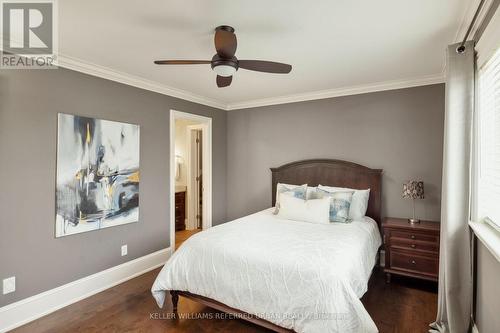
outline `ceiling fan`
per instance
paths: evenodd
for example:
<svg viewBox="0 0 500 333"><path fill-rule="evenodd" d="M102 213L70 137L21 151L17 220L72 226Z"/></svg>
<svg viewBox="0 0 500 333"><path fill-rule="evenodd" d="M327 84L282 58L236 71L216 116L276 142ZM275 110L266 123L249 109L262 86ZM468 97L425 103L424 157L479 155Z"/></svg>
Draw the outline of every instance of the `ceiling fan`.
<svg viewBox="0 0 500 333"><path fill-rule="evenodd" d="M218 88L230 86L233 74L240 68L248 70L263 72L283 74L287 74L292 70L292 65L276 62L257 60L238 60L235 56L237 45L237 39L234 33L234 28L226 25L216 27L214 38L216 53L211 60L157 60L153 63L160 65L179 65L202 64L211 64L211 68L218 74L216 80Z"/></svg>

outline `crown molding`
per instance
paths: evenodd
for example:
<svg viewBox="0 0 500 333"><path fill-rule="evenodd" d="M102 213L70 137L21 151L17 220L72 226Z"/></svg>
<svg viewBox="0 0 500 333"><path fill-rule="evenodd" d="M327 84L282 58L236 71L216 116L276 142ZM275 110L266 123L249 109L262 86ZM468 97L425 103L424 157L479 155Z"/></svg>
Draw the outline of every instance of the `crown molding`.
<svg viewBox="0 0 500 333"><path fill-rule="evenodd" d="M300 102L314 100L367 93L408 88L436 84L445 82L445 76L444 71L439 74L435 75L426 76L403 80L388 81L348 87L309 92L276 97L252 100L243 102L233 103L227 105L227 110L234 110L257 107L281 104Z"/></svg>
<svg viewBox="0 0 500 333"><path fill-rule="evenodd" d="M444 72L434 75L413 78L404 80L386 81L348 87L338 88L281 96L233 103L228 104L218 100L212 99L183 90L175 88L150 80L145 79L141 77L118 71L69 56L58 54L57 66L68 69L135 87L178 98L188 101L216 108L226 111L257 107L306 101L329 98L375 92L421 86L442 83L444 82Z"/></svg>
<svg viewBox="0 0 500 333"><path fill-rule="evenodd" d="M90 75L121 83L127 85L143 89L178 98L192 102L224 110L226 110L226 105L222 102L199 95L183 90L175 88L123 72L117 71L107 67L102 66L64 55L59 54L57 58L57 65L60 67L72 70Z"/></svg>

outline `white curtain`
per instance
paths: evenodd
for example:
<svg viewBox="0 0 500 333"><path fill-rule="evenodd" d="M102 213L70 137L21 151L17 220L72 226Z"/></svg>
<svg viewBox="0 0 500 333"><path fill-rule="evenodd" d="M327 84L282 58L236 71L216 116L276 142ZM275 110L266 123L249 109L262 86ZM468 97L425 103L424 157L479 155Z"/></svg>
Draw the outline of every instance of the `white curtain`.
<svg viewBox="0 0 500 333"><path fill-rule="evenodd" d="M466 42L466 51L460 54L456 52L458 44L448 46L447 59L444 146L442 192L440 256L438 310L436 322L431 324L431 332L463 333L468 332L471 320L472 306L472 278L470 237L468 224L469 216L470 161L472 118L474 107L474 91L475 59L473 42Z"/></svg>

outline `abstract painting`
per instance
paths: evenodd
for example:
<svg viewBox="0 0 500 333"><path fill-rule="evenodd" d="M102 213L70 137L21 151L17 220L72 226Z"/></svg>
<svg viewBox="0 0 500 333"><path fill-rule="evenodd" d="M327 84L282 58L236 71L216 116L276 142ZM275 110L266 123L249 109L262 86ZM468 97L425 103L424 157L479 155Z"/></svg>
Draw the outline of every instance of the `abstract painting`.
<svg viewBox="0 0 500 333"><path fill-rule="evenodd" d="M125 123L58 113L57 161L56 202L56 237L58 237L135 222L139 219L139 126Z"/></svg>

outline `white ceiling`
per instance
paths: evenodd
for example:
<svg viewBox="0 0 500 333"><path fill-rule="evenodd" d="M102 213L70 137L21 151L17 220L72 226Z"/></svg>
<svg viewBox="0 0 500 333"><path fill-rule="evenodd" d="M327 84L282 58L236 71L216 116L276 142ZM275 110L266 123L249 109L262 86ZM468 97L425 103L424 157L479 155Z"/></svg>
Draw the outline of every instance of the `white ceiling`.
<svg viewBox="0 0 500 333"><path fill-rule="evenodd" d="M59 0L59 52L70 68L116 77L118 81L130 82L189 99L224 108L236 108L246 105L258 104L275 103L274 98L291 95L306 96L321 96L321 91L351 91L353 87L373 87L384 86L384 82L407 85L437 82L442 79L446 45L455 41L471 1L465 0L333 0L310 1L302 0L284 1L257 0L247 1L225 0L137 0L133 1L113 0ZM239 70L228 88L217 88L214 73L208 65L174 66L160 66L152 64L154 59L210 59L215 53L213 42L213 29L222 23L235 27L238 40L236 56L240 59L259 59L292 63L293 69L289 75L270 74Z"/></svg>

